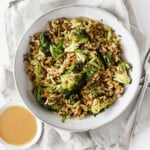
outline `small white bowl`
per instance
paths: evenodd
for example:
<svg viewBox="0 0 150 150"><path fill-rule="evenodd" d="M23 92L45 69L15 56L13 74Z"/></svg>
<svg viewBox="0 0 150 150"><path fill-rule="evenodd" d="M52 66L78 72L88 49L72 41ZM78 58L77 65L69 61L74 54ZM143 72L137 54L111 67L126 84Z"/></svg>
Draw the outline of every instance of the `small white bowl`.
<svg viewBox="0 0 150 150"><path fill-rule="evenodd" d="M37 126L37 131L33 139L27 143L22 145L14 145L7 143L4 139L0 138L0 142L5 145L9 148L21 149L25 149L31 147L33 145L40 139L42 131L42 122L38 119L37 119L33 113L22 103L20 101L19 103L17 102L11 101L3 105L0 109L0 114L1 114L8 108L12 106L20 106L25 108L35 117Z"/></svg>

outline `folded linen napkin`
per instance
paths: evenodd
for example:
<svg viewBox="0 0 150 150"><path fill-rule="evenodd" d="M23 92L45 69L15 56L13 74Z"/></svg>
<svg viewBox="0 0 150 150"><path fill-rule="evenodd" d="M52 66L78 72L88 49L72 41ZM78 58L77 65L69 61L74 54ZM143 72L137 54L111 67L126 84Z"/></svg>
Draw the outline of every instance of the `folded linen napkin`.
<svg viewBox="0 0 150 150"><path fill-rule="evenodd" d="M148 46L146 38L142 32L139 29L138 23L133 13L130 3L126 1L124 6L123 0L79 0L37 0L16 0L11 2L7 10L5 16L6 30L8 46L9 55L11 63L9 68L0 68L1 74L3 73L3 77L1 76L2 81L0 88L1 96L5 101L12 99L15 101L21 101L21 99L17 93L14 84L12 73L12 66L16 48L18 42L20 38L23 34L34 21L43 14L57 7L65 5L71 5L75 4L93 6L102 8L110 12L114 15L124 24L127 29L131 31L135 38L139 47L141 55L141 61L142 63ZM133 101L132 105L119 117L110 123L102 127L88 132L78 133L73 133L59 129L53 128L46 124L44 124L44 131L42 136L38 143L33 146L32 149L39 150L37 149L50 150L58 150L62 149L69 150L108 150L117 149L116 145L121 135L125 125L125 123L135 102ZM143 127L147 126L150 122L150 118L149 116L150 110L146 109L144 106L148 106L150 103L148 100L148 96L150 96L150 91L148 90L147 94L146 94L142 111L139 120L139 124L137 125L136 132L140 131ZM9 148L0 144L0 149L5 150L11 150Z"/></svg>

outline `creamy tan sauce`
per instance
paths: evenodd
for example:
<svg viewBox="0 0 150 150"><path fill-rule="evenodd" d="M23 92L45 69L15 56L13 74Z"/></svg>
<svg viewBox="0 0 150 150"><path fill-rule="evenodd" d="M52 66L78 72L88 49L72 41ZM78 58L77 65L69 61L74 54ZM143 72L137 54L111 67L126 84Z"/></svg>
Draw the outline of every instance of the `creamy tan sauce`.
<svg viewBox="0 0 150 150"><path fill-rule="evenodd" d="M20 106L12 106L8 108L0 115L0 137L5 141L10 144L17 145L22 145L27 143L31 141L34 137L36 133L37 129L37 125L35 117L26 109Z"/></svg>

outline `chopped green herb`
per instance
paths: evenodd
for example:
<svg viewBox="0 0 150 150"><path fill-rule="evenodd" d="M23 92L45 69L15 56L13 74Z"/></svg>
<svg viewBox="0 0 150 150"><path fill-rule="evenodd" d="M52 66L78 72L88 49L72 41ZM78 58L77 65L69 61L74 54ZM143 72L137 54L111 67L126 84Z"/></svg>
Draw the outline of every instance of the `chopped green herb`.
<svg viewBox="0 0 150 150"><path fill-rule="evenodd" d="M40 77L42 69L39 61L36 61L36 73L35 71L36 75L35 80L36 81L36 85L38 85L40 82Z"/></svg>
<svg viewBox="0 0 150 150"><path fill-rule="evenodd" d="M102 54L97 50L98 57L102 63L105 68L109 67L110 63L111 65L112 58L112 54L113 53L109 52L105 54Z"/></svg>
<svg viewBox="0 0 150 150"><path fill-rule="evenodd" d="M49 55L50 54L49 49L50 42L49 38L45 35L43 34L45 33L41 33L40 36L40 40L39 38L40 43L40 47L39 50L42 51L47 55Z"/></svg>
<svg viewBox="0 0 150 150"><path fill-rule="evenodd" d="M76 95L75 94L71 94L69 97L69 100L74 101L76 99Z"/></svg>
<svg viewBox="0 0 150 150"><path fill-rule="evenodd" d="M45 100L41 97L42 91L41 87L39 86L37 86L34 90L34 95L37 102L40 106L44 107Z"/></svg>
<svg viewBox="0 0 150 150"><path fill-rule="evenodd" d="M80 101L78 101L71 107L76 108L80 103Z"/></svg>
<svg viewBox="0 0 150 150"><path fill-rule="evenodd" d="M78 94L73 94L69 95L69 100L72 101L78 101L79 99L79 98Z"/></svg>
<svg viewBox="0 0 150 150"><path fill-rule="evenodd" d="M81 29L79 29L79 34L80 38L87 38L85 39L90 40L90 37L86 31L87 30Z"/></svg>
<svg viewBox="0 0 150 150"><path fill-rule="evenodd" d="M52 44L51 44L49 48L50 52L53 57L53 58L58 59L62 57L63 55L64 57L64 53L62 49L63 44L64 40L65 39L62 39L58 41L56 45L56 46Z"/></svg>
<svg viewBox="0 0 150 150"><path fill-rule="evenodd" d="M103 57L105 62L107 66L107 67L111 64L112 54L113 53L109 52L103 55Z"/></svg>
<svg viewBox="0 0 150 150"><path fill-rule="evenodd" d="M58 48L58 49L62 47L64 42L64 38L60 39L57 43L56 48Z"/></svg>
<svg viewBox="0 0 150 150"><path fill-rule="evenodd" d="M93 75L97 70L97 68L91 67L87 68L83 68L83 71L87 74L85 75L89 78L87 79L91 79Z"/></svg>
<svg viewBox="0 0 150 150"><path fill-rule="evenodd" d="M76 66L75 64L72 64L67 70L65 73L71 73L72 71L72 74L75 70Z"/></svg>

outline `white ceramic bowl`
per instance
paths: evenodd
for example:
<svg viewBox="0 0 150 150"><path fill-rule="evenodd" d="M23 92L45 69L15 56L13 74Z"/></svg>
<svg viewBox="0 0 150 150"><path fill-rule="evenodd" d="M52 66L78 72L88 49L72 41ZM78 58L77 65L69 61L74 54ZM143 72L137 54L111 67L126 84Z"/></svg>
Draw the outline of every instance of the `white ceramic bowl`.
<svg viewBox="0 0 150 150"><path fill-rule="evenodd" d="M138 87L141 71L141 65L139 56L139 52L135 41L132 36L122 24L118 19L109 13L101 9L97 8L78 6L67 6L69 7L64 7L56 9L48 13L36 20L34 24L29 28L22 38L17 49L14 65L14 74L18 91L24 101L33 113L42 120L52 126L73 131L84 131L96 128L101 126L111 121L121 114L130 104L134 97ZM44 31L45 28L49 20L64 17L69 18L80 17L78 16L88 17L99 20L103 20L104 23L112 27L118 35L121 35L121 45L123 49L125 59L132 64L133 68L131 72L132 82L131 84L125 87L125 92L114 105L110 107L105 111L99 114L95 117L89 116L81 120L75 119L70 119L65 121L65 123L62 123L60 118L57 115L42 108L37 104L31 92L31 83L28 76L24 70L23 55L27 52L29 45L29 36L35 33L40 31Z"/></svg>
<svg viewBox="0 0 150 150"><path fill-rule="evenodd" d="M33 139L27 143L22 145L13 145L8 143L1 138L0 137L0 142L7 146L9 150L10 149L12 148L19 149L26 149L30 147L36 143L40 138L42 133L42 123L39 119L35 117L37 126L37 131ZM17 102L12 101L8 102L1 107L0 108L0 114L1 114L8 108L12 106L20 106L25 108L30 111L33 115L34 116L35 116L27 107L26 105L21 102Z"/></svg>

